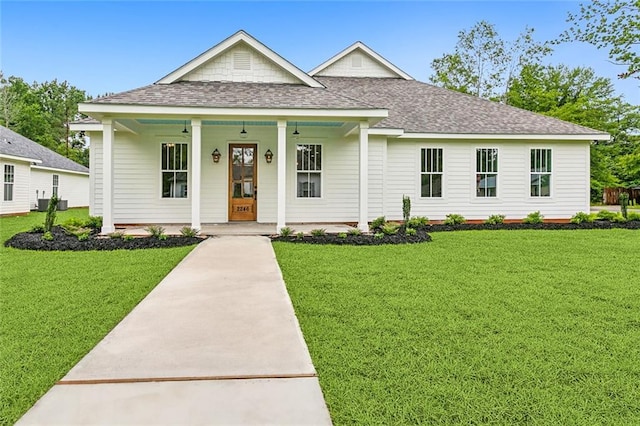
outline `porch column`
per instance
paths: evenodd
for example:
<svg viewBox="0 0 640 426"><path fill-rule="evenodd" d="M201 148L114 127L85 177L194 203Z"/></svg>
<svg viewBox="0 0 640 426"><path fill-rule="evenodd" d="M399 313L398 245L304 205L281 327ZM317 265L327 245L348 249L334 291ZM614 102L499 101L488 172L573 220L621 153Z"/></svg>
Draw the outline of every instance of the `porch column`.
<svg viewBox="0 0 640 426"><path fill-rule="evenodd" d="M113 119L102 119L103 129L103 139L102 178L103 176L102 189L103 195L102 206L103 210L102 214L103 218L103 223L101 231L104 234L115 232L113 217L113 168L112 157L114 134Z"/></svg>
<svg viewBox="0 0 640 426"><path fill-rule="evenodd" d="M358 228L364 232L368 232L368 151L368 133L369 125L367 121L360 121L359 138L359 213Z"/></svg>
<svg viewBox="0 0 640 426"><path fill-rule="evenodd" d="M281 228L286 226L285 222L286 216L285 208L286 202L286 129L287 125L286 120L278 120L277 124L278 130L278 140L277 144L278 148L277 155L277 218L276 231L279 232Z"/></svg>
<svg viewBox="0 0 640 426"><path fill-rule="evenodd" d="M200 230L201 226L200 220L201 200L201 156L201 119L191 119L192 135L192 162L191 185L191 228Z"/></svg>

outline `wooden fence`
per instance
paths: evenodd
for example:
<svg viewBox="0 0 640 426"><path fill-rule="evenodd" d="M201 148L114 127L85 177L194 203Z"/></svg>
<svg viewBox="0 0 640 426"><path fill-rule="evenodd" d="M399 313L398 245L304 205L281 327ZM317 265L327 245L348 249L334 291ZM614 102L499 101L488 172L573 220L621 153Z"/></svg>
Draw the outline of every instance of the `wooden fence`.
<svg viewBox="0 0 640 426"><path fill-rule="evenodd" d="M632 188L624 188L619 187L615 188L604 188L603 193L603 203L606 205L619 205L619 195L624 192L629 193L629 202L634 201L636 205L640 205L640 187Z"/></svg>

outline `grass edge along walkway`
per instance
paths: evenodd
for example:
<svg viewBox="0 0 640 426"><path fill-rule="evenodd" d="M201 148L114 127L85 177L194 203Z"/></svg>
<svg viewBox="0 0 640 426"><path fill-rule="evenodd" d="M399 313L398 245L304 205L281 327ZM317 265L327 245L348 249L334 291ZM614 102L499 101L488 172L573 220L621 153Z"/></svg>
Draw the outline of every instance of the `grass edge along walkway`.
<svg viewBox="0 0 640 426"><path fill-rule="evenodd" d="M73 252L38 252L12 249L1 246L0 254L0 425L12 424L38 400L42 395L89 351L147 295L195 246L164 249ZM0 239L2 243L15 233L27 230L44 220L44 213L31 213L26 216L0 218ZM58 223L70 217L87 218L87 209L72 209L58 214Z"/></svg>
<svg viewBox="0 0 640 426"><path fill-rule="evenodd" d="M465 231L453 233L434 233L432 243L400 246L358 247L273 244L323 390L334 424L556 424L640 424L640 292L638 252L640 245L640 232L629 230L581 230L577 231Z"/></svg>

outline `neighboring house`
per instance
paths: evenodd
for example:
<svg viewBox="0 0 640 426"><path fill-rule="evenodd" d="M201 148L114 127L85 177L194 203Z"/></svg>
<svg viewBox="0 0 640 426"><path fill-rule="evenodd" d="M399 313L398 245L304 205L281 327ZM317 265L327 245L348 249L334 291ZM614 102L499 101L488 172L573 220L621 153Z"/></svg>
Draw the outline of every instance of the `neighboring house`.
<svg viewBox="0 0 640 426"><path fill-rule="evenodd" d="M0 126L0 171L3 177L3 184L0 191L0 215L23 214L37 207L37 199L49 198L54 194L67 201L68 207L89 206L89 169L62 156L39 144L4 127Z"/></svg>
<svg viewBox="0 0 640 426"><path fill-rule="evenodd" d="M72 129L87 131L91 138L92 195L90 204L91 214L104 216L104 232L112 232L115 224L164 223L185 223L197 228L202 224L247 220L277 224L278 229L292 222L355 222L363 230L374 217L402 218L402 195L411 197L413 214L441 220L449 213L459 213L470 219L485 219L493 213L517 220L538 209L548 219L566 219L579 211L589 211L589 142L610 139L606 133L419 82L359 41L306 74L242 30L150 85L81 104L79 110L95 119L74 124Z"/></svg>

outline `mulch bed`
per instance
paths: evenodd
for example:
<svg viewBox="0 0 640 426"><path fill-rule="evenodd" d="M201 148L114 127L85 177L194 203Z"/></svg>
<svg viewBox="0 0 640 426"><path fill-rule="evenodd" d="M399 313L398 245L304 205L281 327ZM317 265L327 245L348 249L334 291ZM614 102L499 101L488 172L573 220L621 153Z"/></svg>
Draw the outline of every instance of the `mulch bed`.
<svg viewBox="0 0 640 426"><path fill-rule="evenodd" d="M5 247L11 247L19 249L47 251L78 251L99 250L103 251L108 250L131 250L151 248L164 248L186 246L201 243L205 238L198 237L168 236L163 240L153 237L137 237L130 240L126 240L122 238L112 238L100 236L95 233L90 236L87 240L81 241L75 236L67 233L61 227L57 226L52 228L53 240L49 241L43 239L43 233L39 232L25 232L16 234L4 243Z"/></svg>
<svg viewBox="0 0 640 426"><path fill-rule="evenodd" d="M393 235L385 235L381 238L377 238L372 234L352 235L348 235L344 238L340 237L336 234L327 234L323 236L314 236L306 235L300 238L294 235L286 237L280 236L275 236L270 239L273 241L282 241L294 243L313 244L355 245L372 245L395 244L406 244L419 243L431 241L431 237L427 232L427 227L417 230L416 235L408 236L401 231Z"/></svg>
<svg viewBox="0 0 640 426"><path fill-rule="evenodd" d="M489 224L467 224L451 225L437 224L429 225L429 232L459 231L460 230L534 230L538 229L543 230L567 230L590 229L612 229L616 228L629 229L640 229L640 221L632 221L619 223L607 221L596 221L592 222L584 222L579 224L571 223L545 223L537 224L515 223L508 223L491 225Z"/></svg>

